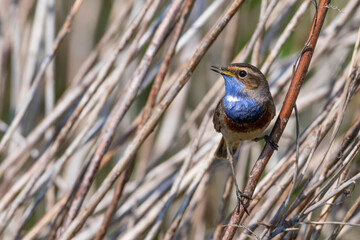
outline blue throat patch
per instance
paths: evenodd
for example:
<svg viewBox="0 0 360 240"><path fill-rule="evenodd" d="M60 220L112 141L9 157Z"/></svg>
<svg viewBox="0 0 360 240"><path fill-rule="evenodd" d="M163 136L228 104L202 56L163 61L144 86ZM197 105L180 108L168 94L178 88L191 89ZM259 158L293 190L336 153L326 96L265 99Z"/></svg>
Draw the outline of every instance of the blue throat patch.
<svg viewBox="0 0 360 240"><path fill-rule="evenodd" d="M243 84L235 79L233 76L223 75L225 82L225 95L223 99L225 110L225 112L230 119L237 123L246 123L253 122L259 119L262 115L264 111L261 105L255 99L248 97L245 89Z"/></svg>

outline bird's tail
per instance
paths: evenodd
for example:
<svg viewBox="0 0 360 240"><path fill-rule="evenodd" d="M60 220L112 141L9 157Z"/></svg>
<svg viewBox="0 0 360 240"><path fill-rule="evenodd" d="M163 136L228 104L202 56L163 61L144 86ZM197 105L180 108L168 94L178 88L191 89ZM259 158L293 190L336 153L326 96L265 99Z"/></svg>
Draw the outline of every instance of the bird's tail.
<svg viewBox="0 0 360 240"><path fill-rule="evenodd" d="M215 157L218 158L222 158L226 159L227 157L227 150L225 141L223 137L222 137L217 147L217 149L215 153Z"/></svg>
<svg viewBox="0 0 360 240"><path fill-rule="evenodd" d="M228 159L227 158L227 146L224 137L222 137L217 147L217 149L215 153L215 157L218 158ZM232 152L234 153L236 152L239 145L239 142L237 142L232 145Z"/></svg>

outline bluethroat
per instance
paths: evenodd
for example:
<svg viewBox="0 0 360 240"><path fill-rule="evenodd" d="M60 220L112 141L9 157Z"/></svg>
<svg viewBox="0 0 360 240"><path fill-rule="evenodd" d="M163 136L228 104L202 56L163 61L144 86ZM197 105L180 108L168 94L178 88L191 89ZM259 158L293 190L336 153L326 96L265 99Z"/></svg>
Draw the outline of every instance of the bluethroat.
<svg viewBox="0 0 360 240"><path fill-rule="evenodd" d="M225 81L225 96L218 102L213 118L214 129L224 135L219 145L216 153L216 157L221 158L226 158L229 160L236 189L238 202L238 209L241 202L247 214L248 212L243 202L242 198L252 199L251 197L244 194L240 191L236 180L236 176L234 166L234 155L241 141L250 140L258 140L264 138L273 148L277 150L278 146L268 135L261 136L275 115L275 107L272 96L269 90L269 86L265 77L259 69L249 64L243 63L233 63L226 67L218 67L212 66L210 69L222 75Z"/></svg>

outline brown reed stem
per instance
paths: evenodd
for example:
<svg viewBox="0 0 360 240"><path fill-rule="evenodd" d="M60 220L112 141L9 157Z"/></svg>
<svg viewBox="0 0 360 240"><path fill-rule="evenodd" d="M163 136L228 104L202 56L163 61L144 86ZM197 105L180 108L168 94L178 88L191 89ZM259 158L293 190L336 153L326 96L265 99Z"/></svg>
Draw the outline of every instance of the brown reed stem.
<svg viewBox="0 0 360 240"><path fill-rule="evenodd" d="M321 0L318 7L317 14L315 14L309 33L308 38L309 39L301 53L301 55L297 65L287 94L284 101L283 105L276 122L272 130L270 137L276 142L278 142L288 122L301 87L311 61L312 56L323 25L328 8L327 7L331 0ZM266 165L274 151L269 144L266 144L261 154L253 167L248 180L244 189L244 195L252 196L256 186ZM240 204L240 209L235 208L221 238L224 240L228 239L232 239L235 234L244 212L244 208ZM245 205L248 206L249 202L245 200Z"/></svg>

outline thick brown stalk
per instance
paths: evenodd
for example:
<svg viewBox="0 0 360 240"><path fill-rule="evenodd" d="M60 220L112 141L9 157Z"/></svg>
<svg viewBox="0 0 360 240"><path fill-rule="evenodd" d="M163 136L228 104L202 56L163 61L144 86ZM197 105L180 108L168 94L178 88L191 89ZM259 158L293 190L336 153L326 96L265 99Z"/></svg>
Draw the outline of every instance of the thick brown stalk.
<svg viewBox="0 0 360 240"><path fill-rule="evenodd" d="M274 141L278 142L286 126L294 106L301 87L311 61L312 56L323 25L328 8L327 7L331 0L321 0L311 26L309 33L308 40L301 54L290 85L281 110L270 136ZM256 163L252 169L245 187L244 192L247 196L252 196L256 186L265 167L274 151L269 144L266 144ZM232 239L235 234L244 212L244 208L240 204L240 209L235 208L227 225L224 231L222 239ZM245 199L245 205L248 206L249 202Z"/></svg>

